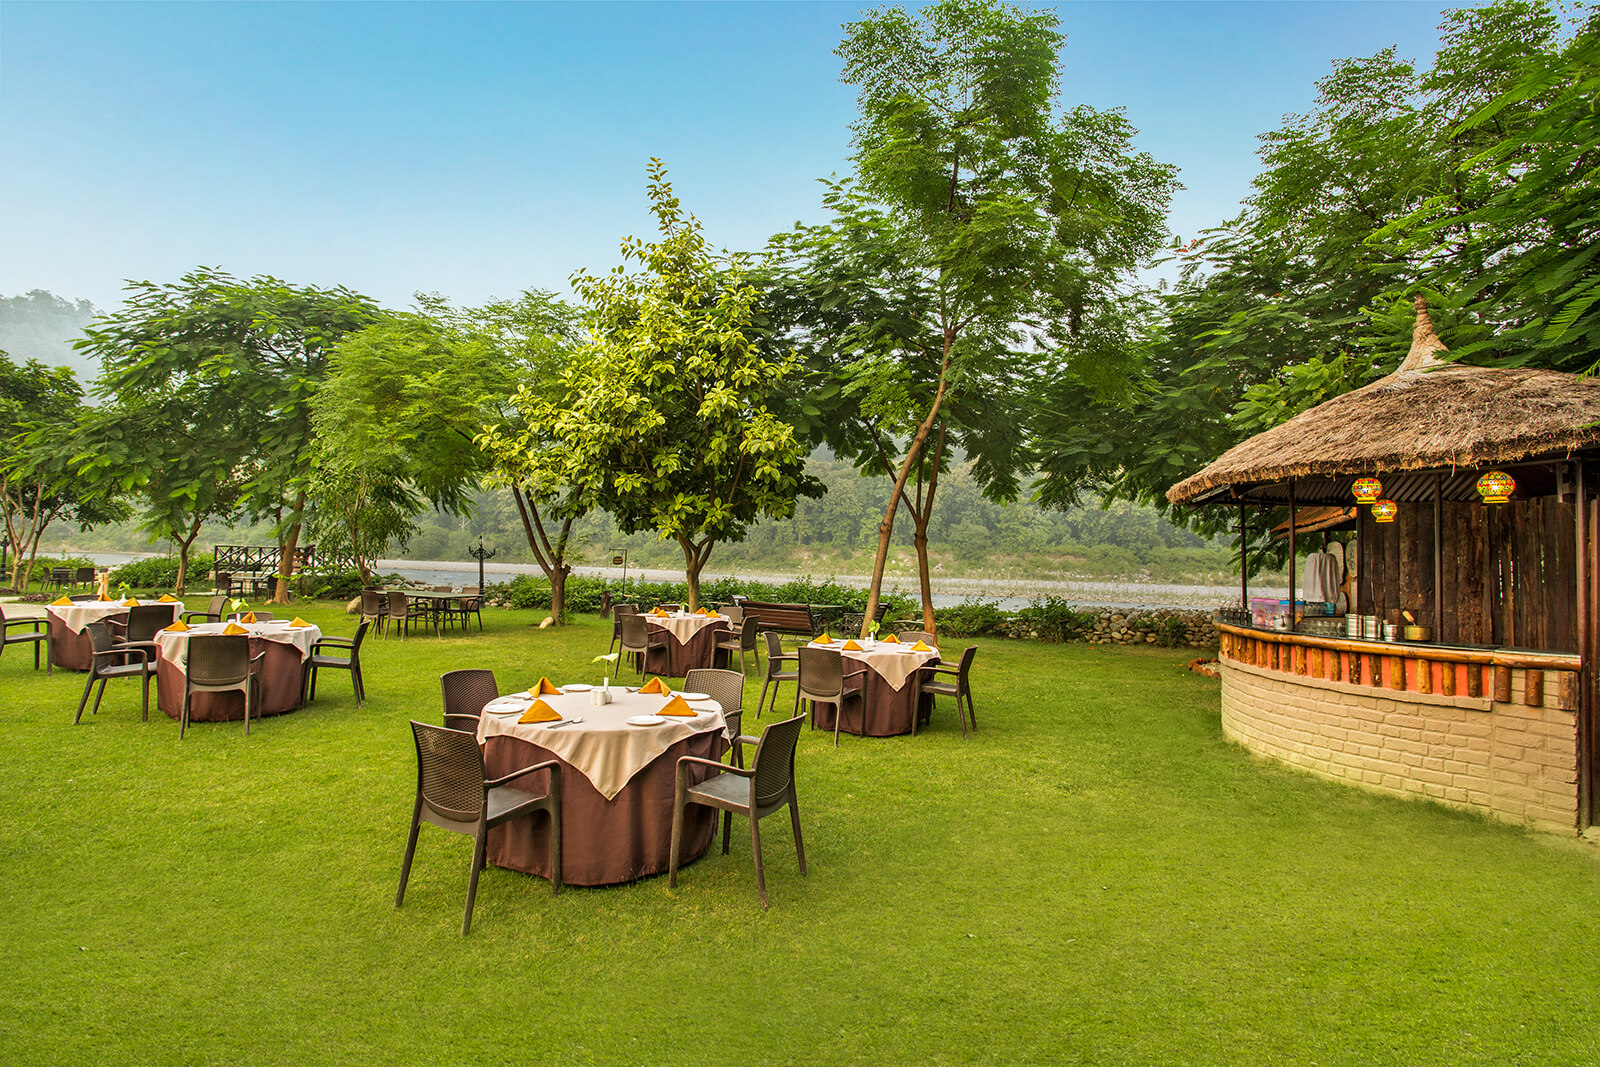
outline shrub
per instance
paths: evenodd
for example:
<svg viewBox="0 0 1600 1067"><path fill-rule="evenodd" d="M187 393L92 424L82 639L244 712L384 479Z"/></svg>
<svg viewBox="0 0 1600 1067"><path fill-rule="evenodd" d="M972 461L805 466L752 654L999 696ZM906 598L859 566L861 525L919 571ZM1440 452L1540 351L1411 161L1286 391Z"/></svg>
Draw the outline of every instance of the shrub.
<svg viewBox="0 0 1600 1067"><path fill-rule="evenodd" d="M297 576L300 587L311 598L347 602L358 596L364 586L359 569L352 567L336 570L326 570L314 567L302 569Z"/></svg>
<svg viewBox="0 0 1600 1067"><path fill-rule="evenodd" d="M1033 599L1028 606L1016 615L1016 623L1021 632L1012 636L1032 635L1045 642L1063 642L1087 636L1092 633L1097 616L1095 612L1082 610L1061 598L1053 596Z"/></svg>
<svg viewBox="0 0 1600 1067"><path fill-rule="evenodd" d="M959 606L936 609L934 614L938 632L941 636L960 637L970 637L1006 634L1012 617L1000 608L998 602L969 597Z"/></svg>
<svg viewBox="0 0 1600 1067"><path fill-rule="evenodd" d="M127 563L115 568L110 574L110 585L114 589L124 585L136 590L171 590L176 586L179 564L178 556L156 556ZM213 560L211 553L196 553L190 557L186 584L197 585L210 579Z"/></svg>

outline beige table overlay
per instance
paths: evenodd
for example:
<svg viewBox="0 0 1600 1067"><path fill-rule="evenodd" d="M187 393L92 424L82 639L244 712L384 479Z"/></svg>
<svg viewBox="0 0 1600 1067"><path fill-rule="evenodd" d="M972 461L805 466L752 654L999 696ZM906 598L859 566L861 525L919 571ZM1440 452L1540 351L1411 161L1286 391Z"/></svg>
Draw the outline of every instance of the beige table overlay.
<svg viewBox="0 0 1600 1067"><path fill-rule="evenodd" d="M132 605L125 601L115 600L111 601L79 601L64 606L47 605L47 614L60 621L67 630L74 634L82 633L89 623L117 614L129 611ZM175 620L184 609L182 601L139 600L137 604L143 606L158 605L172 608Z"/></svg>
<svg viewBox="0 0 1600 1067"><path fill-rule="evenodd" d="M253 637L295 646L303 660L309 657L311 648L323 636L320 628L314 625L291 627L288 620L273 620L266 622L238 624ZM174 631L166 629L158 632L155 639L160 649L162 657L186 670L188 645L190 636L223 634L228 622L195 624L187 631Z"/></svg>
<svg viewBox="0 0 1600 1067"><path fill-rule="evenodd" d="M880 643L857 651L842 649L843 642L835 640L832 644L822 645L812 642L808 647L839 650L845 658L863 663L877 673L895 690L901 689L912 675L925 664L938 659L939 654L936 648L927 652L913 652L910 644Z"/></svg>
<svg viewBox="0 0 1600 1067"><path fill-rule="evenodd" d="M686 644L706 626L727 621L726 617L719 614L698 615L677 613L664 616L655 616L645 613L644 617L649 625L668 630L681 644Z"/></svg>

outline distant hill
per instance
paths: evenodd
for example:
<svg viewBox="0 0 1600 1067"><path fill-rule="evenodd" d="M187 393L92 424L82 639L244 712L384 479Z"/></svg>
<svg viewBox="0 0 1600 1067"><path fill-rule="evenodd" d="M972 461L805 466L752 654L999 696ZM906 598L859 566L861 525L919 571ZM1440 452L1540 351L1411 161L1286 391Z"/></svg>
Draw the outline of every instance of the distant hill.
<svg viewBox="0 0 1600 1067"><path fill-rule="evenodd" d="M84 385L98 375L98 361L73 349L70 344L79 337L84 326L100 312L87 299L74 302L37 288L24 295L6 296L0 293L0 350L7 351L16 363L32 359L48 365L71 367Z"/></svg>

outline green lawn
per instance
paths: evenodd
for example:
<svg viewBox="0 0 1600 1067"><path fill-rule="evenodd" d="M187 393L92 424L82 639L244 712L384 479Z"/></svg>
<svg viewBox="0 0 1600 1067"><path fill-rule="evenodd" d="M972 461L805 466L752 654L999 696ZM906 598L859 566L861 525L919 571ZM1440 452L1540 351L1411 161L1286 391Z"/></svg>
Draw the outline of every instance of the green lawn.
<svg viewBox="0 0 1600 1067"><path fill-rule="evenodd" d="M198 724L183 743L165 715L140 724L136 684L112 683L98 718L71 726L82 676L36 673L17 649L0 659L0 760L1 1063L500 1063L551 1057L562 1063L1590 1064L1600 1060L1600 853L1578 842L1520 831L1440 807L1359 794L1254 759L1219 735L1217 684L1180 668L1191 653L983 641L974 676L981 732L964 742L949 704L917 738L865 740L805 733L797 762L810 877L798 876L786 817L766 821L771 912L758 909L747 837L736 827L732 856L709 853L668 890L663 877L620 888L563 890L515 872L486 871L470 938L458 937L471 842L425 827L404 909L392 905L416 774L407 718L439 721L439 673L462 666L493 667L505 690L537 679L594 680L610 625L588 616L564 631L537 631L533 614L491 612L482 636L368 643L368 704L356 709L347 676L325 674L317 705L255 725ZM336 634L354 630L334 606L298 609Z"/></svg>

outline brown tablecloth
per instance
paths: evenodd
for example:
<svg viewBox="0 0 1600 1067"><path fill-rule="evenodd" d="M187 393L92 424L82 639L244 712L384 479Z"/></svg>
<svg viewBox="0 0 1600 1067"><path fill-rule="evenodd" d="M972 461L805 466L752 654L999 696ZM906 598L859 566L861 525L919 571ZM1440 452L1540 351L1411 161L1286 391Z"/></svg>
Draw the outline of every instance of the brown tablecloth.
<svg viewBox="0 0 1600 1067"><path fill-rule="evenodd" d="M266 653L258 669L260 673L259 700L255 709L256 714L273 715L295 710L300 704L305 660L295 645L251 635L249 642L251 658ZM190 711L190 721L218 721L243 719L244 715L244 698L242 692L194 693ZM186 676L182 667L162 656L157 665L158 707L175 720L181 718Z"/></svg>
<svg viewBox="0 0 1600 1067"><path fill-rule="evenodd" d="M493 779L529 765L556 759L562 768L563 881L573 885L596 886L621 883L664 872L669 864L676 761L683 754L717 759L728 744L720 730L695 734L669 747L662 755L635 774L613 800L607 801L584 774L548 750L517 737L499 734L488 738L484 746L486 773ZM518 819L489 831L488 858L494 865L549 878L548 819ZM716 831L718 811L694 804L685 809L686 823L680 865L701 857ZM533 792L547 791L549 773L542 771L511 782ZM714 773L710 768L691 767L690 782L697 783Z"/></svg>
<svg viewBox="0 0 1600 1067"><path fill-rule="evenodd" d="M680 678L685 677L689 670L714 667L716 663L716 642L730 634L726 620L720 620L701 627L687 642L682 642L669 630L657 626L656 632L666 633L666 647L652 647L646 656L645 673Z"/></svg>
<svg viewBox="0 0 1600 1067"><path fill-rule="evenodd" d="M89 670L92 660L93 646L85 625L81 624L76 632L51 607L45 611L49 626L52 664L59 668L81 671ZM88 615L99 619L131 610L121 604L104 604L102 609L102 602L88 602L87 606L100 610L87 612L77 611L75 615ZM184 605L180 601L171 604L174 619L183 609ZM145 601L141 603L160 603L157 601Z"/></svg>
<svg viewBox="0 0 1600 1067"><path fill-rule="evenodd" d="M897 690L881 675L864 664L847 658L844 667L847 683L847 695L840 732L877 737L895 736L912 732L912 715L919 715L918 723L926 722L932 709L933 696L925 693L918 700L918 685L914 676ZM819 729L833 730L836 711L834 704L814 704L813 721ZM858 679L862 681L861 696L858 700L848 694L849 687ZM934 658L930 664L939 662Z"/></svg>

